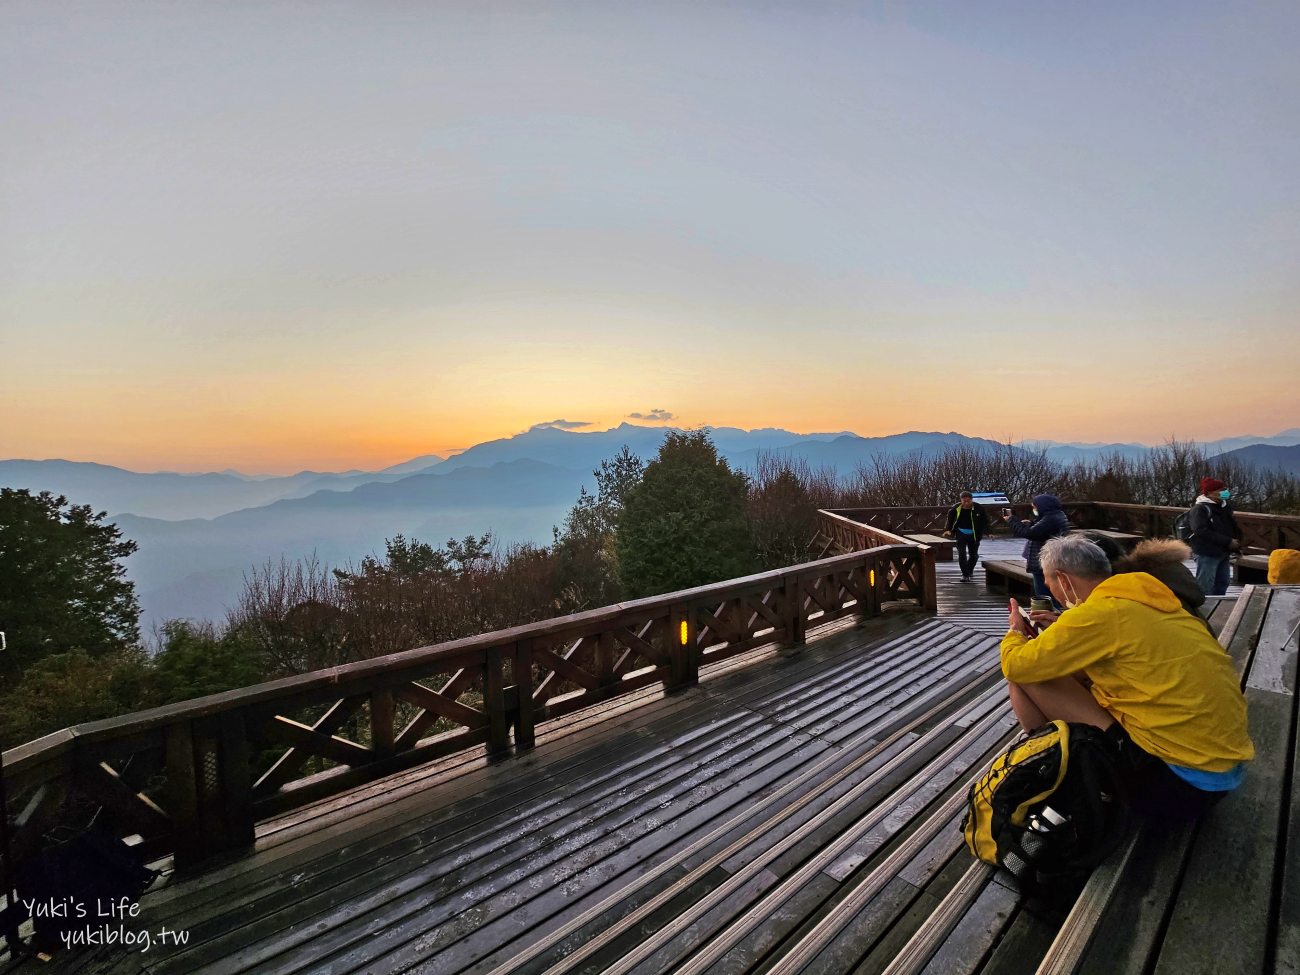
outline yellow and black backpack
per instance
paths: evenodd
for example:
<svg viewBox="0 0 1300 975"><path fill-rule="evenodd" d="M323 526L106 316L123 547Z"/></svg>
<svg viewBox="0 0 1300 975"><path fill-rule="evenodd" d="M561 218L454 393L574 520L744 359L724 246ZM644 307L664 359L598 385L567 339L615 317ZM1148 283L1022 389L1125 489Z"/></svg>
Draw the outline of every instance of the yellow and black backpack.
<svg viewBox="0 0 1300 975"><path fill-rule="evenodd" d="M967 846L978 859L1007 869L1026 891L1060 879L1083 877L1120 844L1128 818L1115 741L1093 726L1057 720L1022 736L994 761L988 771L972 786L962 830Z"/></svg>

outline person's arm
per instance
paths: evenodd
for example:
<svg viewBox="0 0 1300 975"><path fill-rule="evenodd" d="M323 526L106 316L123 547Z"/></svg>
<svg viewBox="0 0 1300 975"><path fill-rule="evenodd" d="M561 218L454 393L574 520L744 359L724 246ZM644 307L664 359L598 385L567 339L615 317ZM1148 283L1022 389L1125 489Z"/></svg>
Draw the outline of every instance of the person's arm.
<svg viewBox="0 0 1300 975"><path fill-rule="evenodd" d="M1118 638L1117 626L1113 613L1105 609L1080 607L1062 614L1056 622L1032 639L1019 632L1008 632L1001 643L1001 658L1003 673L1007 680L1017 683L1032 684L1074 674L1103 659L1113 652Z"/></svg>
<svg viewBox="0 0 1300 975"><path fill-rule="evenodd" d="M1011 526L1015 534L1031 541L1043 541L1055 537L1061 533L1060 527L1052 517L1042 516L1032 523L1018 521Z"/></svg>
<svg viewBox="0 0 1300 975"><path fill-rule="evenodd" d="M945 532L950 534L954 529L958 515L959 508L954 508L949 510L946 521Z"/></svg>
<svg viewBox="0 0 1300 975"><path fill-rule="evenodd" d="M981 538L987 533L989 521L987 515L979 505L974 505L974 526L977 538Z"/></svg>

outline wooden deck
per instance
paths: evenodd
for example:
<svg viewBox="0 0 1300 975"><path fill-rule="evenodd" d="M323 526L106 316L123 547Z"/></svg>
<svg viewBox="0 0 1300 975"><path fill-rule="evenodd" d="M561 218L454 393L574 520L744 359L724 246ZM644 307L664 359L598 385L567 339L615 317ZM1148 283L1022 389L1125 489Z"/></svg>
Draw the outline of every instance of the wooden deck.
<svg viewBox="0 0 1300 975"><path fill-rule="evenodd" d="M966 854L958 832L967 784L1015 732L997 665L997 639L1005 629L1005 604L982 585L962 583L956 565L939 563L939 620L911 610L811 629L801 650L761 647L701 669L699 686L669 695L654 687L579 712L539 730L535 750L493 761L478 747L260 824L255 854L189 878L169 874L141 899L141 914L127 929L185 932L185 946L153 944L151 951L99 949L62 953L48 966L28 962L20 971L99 973L282 973L747 972L1034 972L1060 922L1022 909L1016 892ZM1231 599L1211 615L1222 626Z"/></svg>
<svg viewBox="0 0 1300 975"><path fill-rule="evenodd" d="M794 655L758 650L752 659L727 663L692 691L575 718L524 758L437 766L400 776L265 827L255 856L190 880L170 878L142 899L142 922L190 932L187 947L61 959L61 970L82 972L258 972L662 971L688 961L699 972L707 956L727 970L747 971L816 922L826 949L846 966L906 935L925 905L936 904L967 864L955 826L966 781L1013 729L997 673L996 640L940 619L917 623L914 617L835 626ZM864 910L826 920L838 901L855 893Z"/></svg>

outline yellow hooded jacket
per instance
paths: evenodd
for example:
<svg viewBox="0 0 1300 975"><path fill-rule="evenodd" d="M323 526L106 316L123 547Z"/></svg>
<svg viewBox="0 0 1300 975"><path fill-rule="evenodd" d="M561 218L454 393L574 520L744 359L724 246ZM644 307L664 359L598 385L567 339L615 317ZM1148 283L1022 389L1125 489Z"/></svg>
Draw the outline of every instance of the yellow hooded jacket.
<svg viewBox="0 0 1300 975"><path fill-rule="evenodd" d="M1170 589L1148 573L1136 572L1110 577L1097 586L1082 604L1063 613L1058 621L1032 640L1012 630L1001 643L1002 670L1008 681L1027 685L1081 672L1092 681L1091 692L1100 705L1110 713L1141 748L1168 763L1209 772L1225 772L1255 755L1247 728L1246 704L1230 659L1203 624L1186 612Z"/></svg>

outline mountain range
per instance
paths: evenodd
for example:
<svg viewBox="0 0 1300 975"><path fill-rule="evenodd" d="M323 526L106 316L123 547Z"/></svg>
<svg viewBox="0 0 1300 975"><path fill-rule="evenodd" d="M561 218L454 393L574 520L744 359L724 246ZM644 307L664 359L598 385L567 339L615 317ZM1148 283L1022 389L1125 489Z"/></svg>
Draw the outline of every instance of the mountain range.
<svg viewBox="0 0 1300 975"><path fill-rule="evenodd" d="M0 485L66 495L72 502L103 510L140 549L126 564L142 601L145 626L172 617L220 618L237 597L245 573L267 562L315 555L324 565L341 566L383 549L385 540L399 533L434 543L491 530L500 541L547 543L582 488L594 488L593 470L625 446L646 460L656 453L668 428L623 424L610 430L584 433L542 426L508 438L481 443L449 458L430 453L377 471L301 472L286 476L252 476L233 471L200 474L140 473L104 465L56 460L0 460ZM845 476L877 457L935 454L959 445L981 451L1003 449L1005 445L956 433L914 432L867 439L848 432L801 434L774 428L751 430L722 427L710 429L720 454L738 469L753 470L764 452L802 459L815 469L829 466ZM1047 441L1021 445L1065 461L1149 449L1135 444L1064 444ZM1281 449L1266 462L1295 465L1300 429L1252 440L1246 451ZM1250 438L1231 438L1206 447L1231 450Z"/></svg>

